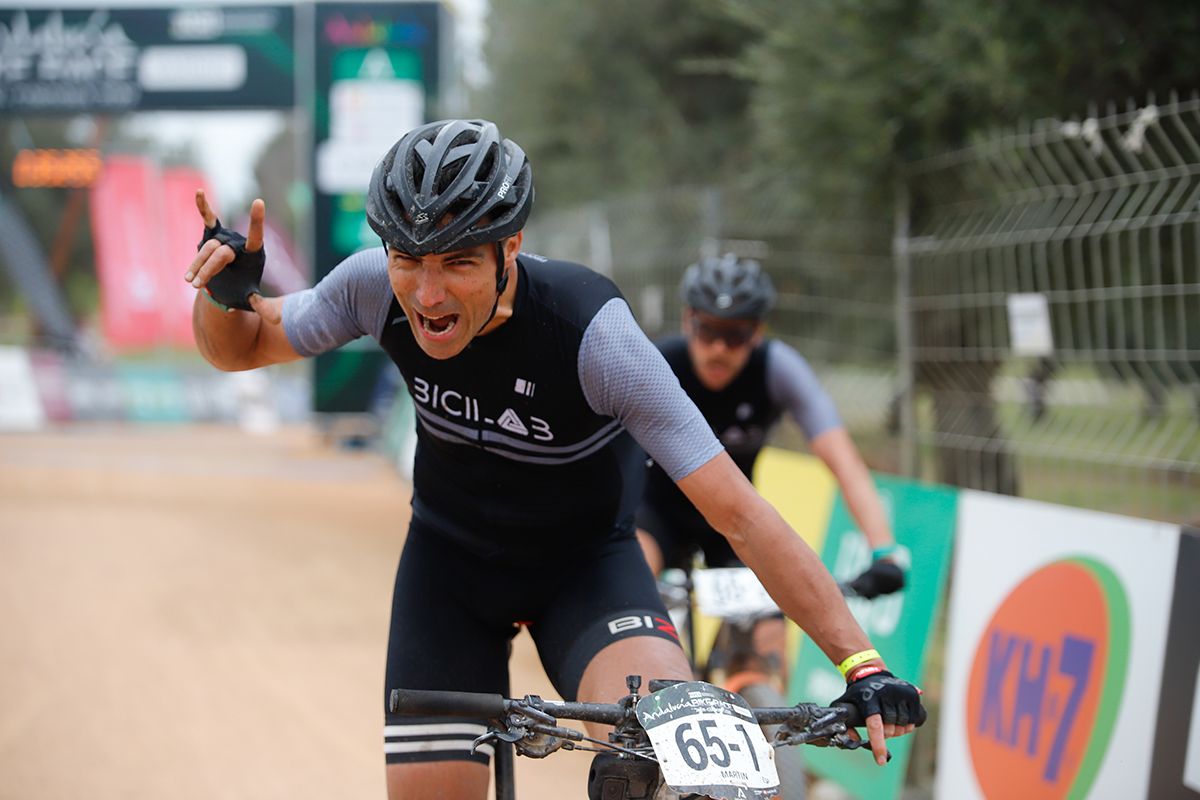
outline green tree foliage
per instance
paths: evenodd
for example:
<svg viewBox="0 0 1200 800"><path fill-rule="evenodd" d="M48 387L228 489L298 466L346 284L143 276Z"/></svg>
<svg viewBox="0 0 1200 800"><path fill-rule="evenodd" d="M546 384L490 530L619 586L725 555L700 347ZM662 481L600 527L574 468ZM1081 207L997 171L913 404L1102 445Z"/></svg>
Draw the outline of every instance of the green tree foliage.
<svg viewBox="0 0 1200 800"><path fill-rule="evenodd" d="M486 52L492 82L475 93L474 110L498 122L503 132L523 144L536 166L540 199L553 204L573 204L622 191L718 181L749 160L750 126L745 114L751 83L732 75L732 59L743 51L749 32L710 2L619 0L599 4L590 0L494 0L489 17L490 32Z"/></svg>
<svg viewBox="0 0 1200 800"><path fill-rule="evenodd" d="M493 0L487 57L493 78L476 105L531 151L543 198L566 206L636 188L666 189L676 184L727 185L730 176L755 176L739 189L784 182L786 191L777 202L798 218L875 220L883 235L846 244L887 257L896 185L906 163L951 151L1022 120L1083 118L1094 107L1195 89L1200 73L1200 4L1123 0L1007 0L684 0L546 3L535 0ZM978 450L941 452L943 480L998 491L1016 491L1015 469L986 391L999 364L988 360L915 365L919 382L933 392L937 431L971 441L994 441L993 456L980 463ZM945 314L918 327L934 340L953 344L979 322ZM913 196L913 213L919 220L932 197ZM987 191L976 181L965 181L949 193ZM961 408L962 397L981 398L971 409ZM801 235L813 245L811 225Z"/></svg>
<svg viewBox="0 0 1200 800"><path fill-rule="evenodd" d="M1193 46L1200 35L1200 5L1133 2L1129 0L1072 0L1068 2L961 0L772 0L747 4L729 1L724 10L756 33L739 62L739 74L755 81L753 108L756 130L769 162L791 171L822 208L835 200L869 215L886 216L891 207L893 179L900 164L964 146L972 137L1026 119L1083 116L1091 103L1145 99L1151 92L1194 88L1200 75L1200 51Z"/></svg>
<svg viewBox="0 0 1200 800"><path fill-rule="evenodd" d="M486 54L492 81L476 93L474 108L523 144L536 162L542 196L556 203L591 199L630 189L711 183L751 171L765 180L787 173L804 206L859 216L890 216L893 179L899 164L964 146L976 135L1028 118L1083 116L1091 103L1145 99L1149 93L1194 88L1200 73L1200 4L1110 0L1008 0L677 0L593 2L586 0L493 0Z"/></svg>

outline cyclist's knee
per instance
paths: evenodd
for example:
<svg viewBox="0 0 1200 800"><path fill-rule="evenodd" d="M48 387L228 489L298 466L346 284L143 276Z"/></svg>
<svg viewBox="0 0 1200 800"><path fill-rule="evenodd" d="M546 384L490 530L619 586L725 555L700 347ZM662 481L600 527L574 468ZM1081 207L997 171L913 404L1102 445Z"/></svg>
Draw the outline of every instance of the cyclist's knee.
<svg viewBox="0 0 1200 800"><path fill-rule="evenodd" d="M604 647L590 661L584 671L577 694L581 702L613 702L627 693L626 680L627 675L640 675L642 679L642 691L644 695L649 680L654 678L691 680L691 668L680 646L675 641L649 636L636 636L619 640Z"/></svg>
<svg viewBox="0 0 1200 800"><path fill-rule="evenodd" d="M393 763L386 765L388 800L423 800L434 797L450 800L484 800L487 796L490 774L488 767L481 764L464 761L419 762Z"/></svg>
<svg viewBox="0 0 1200 800"><path fill-rule="evenodd" d="M613 642L598 652L586 666L576 694L580 702L614 702L628 693L626 678L630 675L639 675L641 679L641 694L646 694L649 681L656 678L682 680L692 679L690 666L679 645L669 640L648 636L636 636ZM588 733L595 738L604 739L612 727L586 722Z"/></svg>

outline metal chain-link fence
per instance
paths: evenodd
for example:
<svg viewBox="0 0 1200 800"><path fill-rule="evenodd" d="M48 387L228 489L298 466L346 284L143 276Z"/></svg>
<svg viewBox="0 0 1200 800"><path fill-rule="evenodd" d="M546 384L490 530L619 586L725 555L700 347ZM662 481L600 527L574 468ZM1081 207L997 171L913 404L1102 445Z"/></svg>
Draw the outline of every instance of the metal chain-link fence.
<svg viewBox="0 0 1200 800"><path fill-rule="evenodd" d="M797 214L786 178L771 186L676 189L563 212L535 214L525 244L532 251L589 264L615 278L650 335L679 327L677 284L684 268L701 256L728 251L760 258L780 289L780 302L770 321L771 332L796 347L813 364L872 468L943 482L1144 517L1196 523L1200 513L1200 100L1166 102L1072 122L1044 121L911 166L893 220L835 221ZM787 425L777 438L792 447L803 440Z"/></svg>
<svg viewBox="0 0 1200 800"><path fill-rule="evenodd" d="M962 485L1122 513L1192 522L1200 514L1200 101L1172 101L1090 116L1084 121L1043 121L912 166L896 247L900 292L902 382L914 380L917 402L900 404L911 469L921 457L937 461L932 477Z"/></svg>

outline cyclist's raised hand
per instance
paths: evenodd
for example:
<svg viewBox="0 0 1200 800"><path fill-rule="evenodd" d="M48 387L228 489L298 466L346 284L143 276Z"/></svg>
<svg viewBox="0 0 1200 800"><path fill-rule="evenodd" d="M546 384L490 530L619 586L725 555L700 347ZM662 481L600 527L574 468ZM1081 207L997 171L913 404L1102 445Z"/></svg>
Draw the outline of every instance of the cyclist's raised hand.
<svg viewBox="0 0 1200 800"><path fill-rule="evenodd" d="M850 581L849 586L856 595L868 599L872 599L885 594L891 594L905 587L905 573L902 567L890 560L882 559L876 561L857 577Z"/></svg>
<svg viewBox="0 0 1200 800"><path fill-rule="evenodd" d="M885 764L887 759L885 739L907 734L925 722L927 712L921 703L919 688L885 670L868 672L862 677L851 680L846 690L833 704L845 704L856 708L865 721L871 749L879 766Z"/></svg>
<svg viewBox="0 0 1200 800"><path fill-rule="evenodd" d="M256 199L251 206L249 227L246 236L223 226L208 202L203 190L197 190L195 201L205 226L198 252L185 277L194 287L206 290L213 299L230 309L255 310L270 322L277 323L279 311L276 304L269 304L264 301L259 287L265 263L263 240L265 205L261 199Z"/></svg>

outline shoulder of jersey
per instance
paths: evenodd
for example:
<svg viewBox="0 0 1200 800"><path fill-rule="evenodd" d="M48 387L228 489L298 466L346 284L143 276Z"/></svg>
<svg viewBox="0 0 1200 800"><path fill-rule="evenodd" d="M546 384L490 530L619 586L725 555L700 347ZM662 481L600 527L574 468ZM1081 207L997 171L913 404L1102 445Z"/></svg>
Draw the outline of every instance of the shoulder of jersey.
<svg viewBox="0 0 1200 800"><path fill-rule="evenodd" d="M539 255L522 252L521 256L534 294L547 304L562 312L571 307L586 315L594 314L602 305L612 298L622 296L613 281L593 269L577 263L551 259Z"/></svg>

